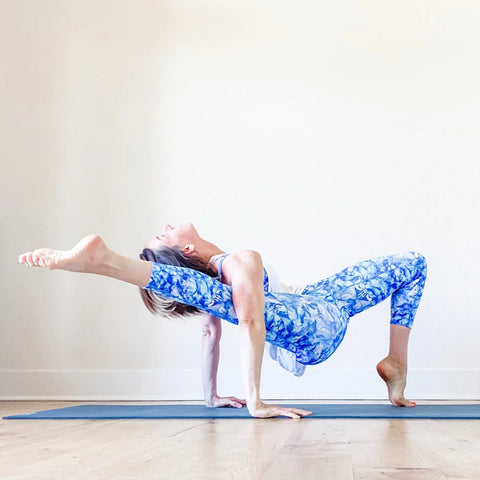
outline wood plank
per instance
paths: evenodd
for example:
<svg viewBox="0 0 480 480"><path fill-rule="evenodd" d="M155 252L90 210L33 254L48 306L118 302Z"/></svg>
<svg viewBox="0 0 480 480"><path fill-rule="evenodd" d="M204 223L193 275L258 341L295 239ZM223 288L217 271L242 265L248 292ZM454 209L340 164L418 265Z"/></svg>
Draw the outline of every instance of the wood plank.
<svg viewBox="0 0 480 480"><path fill-rule="evenodd" d="M227 479L269 480L322 478L349 480L370 479L432 480L443 479L480 480L480 420L326 419L252 419L116 420L0 420L0 478L12 480L69 478L81 480L110 479L120 480L161 478L222 480ZM81 404L90 402L0 402L2 416ZM128 402L132 404L160 404L172 402ZM127 402L102 402L112 404L123 404Z"/></svg>

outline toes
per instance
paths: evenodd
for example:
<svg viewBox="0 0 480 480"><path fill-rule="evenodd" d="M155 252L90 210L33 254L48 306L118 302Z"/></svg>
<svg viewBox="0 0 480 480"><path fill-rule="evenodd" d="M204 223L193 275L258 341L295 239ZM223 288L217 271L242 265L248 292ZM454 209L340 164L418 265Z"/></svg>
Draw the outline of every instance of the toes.
<svg viewBox="0 0 480 480"><path fill-rule="evenodd" d="M397 398L392 401L392 402L395 406L402 407L415 407L417 403L406 399L402 397L403 398Z"/></svg>
<svg viewBox="0 0 480 480"><path fill-rule="evenodd" d="M26 265L32 267L49 267L50 263L51 263L51 259L42 255L37 254L34 252L26 252L18 257L18 262Z"/></svg>
<svg viewBox="0 0 480 480"><path fill-rule="evenodd" d="M34 256L34 260L37 266L46 268L50 268L50 267L52 263L52 259L46 256L42 256L36 255Z"/></svg>
<svg viewBox="0 0 480 480"><path fill-rule="evenodd" d="M404 398L402 398L401 402L403 406L408 407L413 407L417 404L416 403Z"/></svg>
<svg viewBox="0 0 480 480"><path fill-rule="evenodd" d="M33 252L28 252L26 255L25 259L27 263L29 266L33 266L32 253Z"/></svg>
<svg viewBox="0 0 480 480"><path fill-rule="evenodd" d="M48 259L45 257L43 257L39 259L39 265L43 267L47 267L48 265Z"/></svg>
<svg viewBox="0 0 480 480"><path fill-rule="evenodd" d="M32 262L34 266L41 266L42 257L34 253L32 255Z"/></svg>

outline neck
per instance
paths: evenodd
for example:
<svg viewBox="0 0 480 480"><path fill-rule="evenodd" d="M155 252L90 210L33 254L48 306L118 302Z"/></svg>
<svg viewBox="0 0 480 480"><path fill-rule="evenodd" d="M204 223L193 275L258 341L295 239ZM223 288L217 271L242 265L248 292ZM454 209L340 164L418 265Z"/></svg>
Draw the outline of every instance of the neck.
<svg viewBox="0 0 480 480"><path fill-rule="evenodd" d="M198 258L204 263L208 263L208 262L212 256L224 253L226 253L214 244L202 239L195 247L196 253Z"/></svg>

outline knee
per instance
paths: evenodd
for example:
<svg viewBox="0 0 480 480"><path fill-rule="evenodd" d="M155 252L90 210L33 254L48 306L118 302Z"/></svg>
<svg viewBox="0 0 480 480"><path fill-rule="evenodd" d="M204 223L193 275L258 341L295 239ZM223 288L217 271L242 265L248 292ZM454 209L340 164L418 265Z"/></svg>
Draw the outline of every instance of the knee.
<svg viewBox="0 0 480 480"><path fill-rule="evenodd" d="M412 251L408 253L412 256L412 260L417 269L422 272L423 275L426 276L427 270L427 263L426 259L424 255L420 253L415 251Z"/></svg>

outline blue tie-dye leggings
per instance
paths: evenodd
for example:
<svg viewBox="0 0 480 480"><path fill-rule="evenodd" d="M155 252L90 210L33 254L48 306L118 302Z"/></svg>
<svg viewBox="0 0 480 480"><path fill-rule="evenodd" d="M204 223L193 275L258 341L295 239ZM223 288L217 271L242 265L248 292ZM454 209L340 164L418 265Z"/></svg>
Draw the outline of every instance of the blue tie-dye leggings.
<svg viewBox="0 0 480 480"><path fill-rule="evenodd" d="M319 282L307 285L301 294L265 292L265 321L267 342L293 353L296 361L304 365L315 364L325 361L336 350L343 339L351 316L355 315L391 296L391 323L411 328L421 297L426 277L426 262L424 256L414 251L365 260L349 267ZM157 263L152 263L152 274L148 284L144 288L165 297L194 306L216 317L238 324L237 318L232 299L232 288L196 270Z"/></svg>
<svg viewBox="0 0 480 480"><path fill-rule="evenodd" d="M348 267L333 275L320 281L306 286L302 291L302 295L319 295L324 299L331 299L340 310L340 315L344 322L338 326L338 331L332 330L330 345L322 350L320 358L308 364L313 364L327 359L337 349L344 337L350 318L355 315L379 303L391 295L391 316L390 323L411 328L419 305L426 279L427 270L425 257L415 252L407 252L365 260ZM270 345L269 352L271 357L280 363L282 367L297 376L303 375L306 364L298 356L287 349L274 345Z"/></svg>
<svg viewBox="0 0 480 480"><path fill-rule="evenodd" d="M307 285L301 295L319 294L323 296L331 295L335 298L337 305L351 317L379 303L391 295L391 318L390 323L411 328L419 305L426 279L427 271L425 256L415 252L407 252L365 260L348 267L333 275L316 283Z"/></svg>

